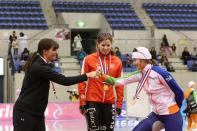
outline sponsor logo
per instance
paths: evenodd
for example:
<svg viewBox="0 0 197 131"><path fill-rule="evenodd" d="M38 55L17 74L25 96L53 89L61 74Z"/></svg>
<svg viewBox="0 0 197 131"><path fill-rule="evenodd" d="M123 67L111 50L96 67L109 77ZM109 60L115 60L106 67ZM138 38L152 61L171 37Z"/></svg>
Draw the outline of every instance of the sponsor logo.
<svg viewBox="0 0 197 131"><path fill-rule="evenodd" d="M173 79L171 78L173 77L169 76L168 77L164 79L167 81L169 81Z"/></svg>

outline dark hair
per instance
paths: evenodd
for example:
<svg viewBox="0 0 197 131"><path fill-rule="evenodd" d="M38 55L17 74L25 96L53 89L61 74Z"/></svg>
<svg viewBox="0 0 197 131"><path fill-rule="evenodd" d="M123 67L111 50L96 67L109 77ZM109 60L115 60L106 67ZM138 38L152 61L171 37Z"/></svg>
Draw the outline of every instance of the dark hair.
<svg viewBox="0 0 197 131"><path fill-rule="evenodd" d="M20 32L20 36L23 37L24 35L24 33L22 32Z"/></svg>
<svg viewBox="0 0 197 131"><path fill-rule="evenodd" d="M102 41L106 40L110 40L111 44L113 41L113 39L111 34L109 33L100 33L97 37L97 46L96 46L98 50L98 43L99 45ZM115 49L111 48L110 52L113 56L115 54L114 51L114 50Z"/></svg>
<svg viewBox="0 0 197 131"><path fill-rule="evenodd" d="M38 44L38 47L37 52L31 53L29 58L25 64L23 68L23 69L26 73L30 68L37 55L38 54L42 56L43 56L43 52L44 50L48 50L52 48L54 49L58 49L59 48L59 44L55 41L53 39L45 38L41 40L40 40Z"/></svg>
<svg viewBox="0 0 197 131"><path fill-rule="evenodd" d="M37 54L38 52L42 57L43 53L43 50L49 50L50 48L57 49L59 48L59 44L55 41L53 39L45 38L41 40L40 41L38 44Z"/></svg>

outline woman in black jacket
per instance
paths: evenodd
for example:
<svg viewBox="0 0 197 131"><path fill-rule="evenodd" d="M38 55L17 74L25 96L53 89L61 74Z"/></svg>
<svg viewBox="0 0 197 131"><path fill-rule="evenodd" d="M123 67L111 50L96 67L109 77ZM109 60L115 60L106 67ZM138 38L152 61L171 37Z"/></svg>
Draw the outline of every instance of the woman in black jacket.
<svg viewBox="0 0 197 131"><path fill-rule="evenodd" d="M50 81L53 82L63 85L67 86L71 85L85 81L90 77L96 77L98 72L96 71L77 76L70 77L66 77L63 75L55 72L50 65L49 62L55 60L57 55L57 50L59 46L57 42L51 39L42 39L39 43L37 52L34 53L29 61L28 60L25 66L25 76L23 82L22 88L19 96L14 106L13 113L13 121L14 131L45 131L45 121L44 112L48 103L48 97L49 93ZM54 86L53 88L54 94L56 94Z"/></svg>

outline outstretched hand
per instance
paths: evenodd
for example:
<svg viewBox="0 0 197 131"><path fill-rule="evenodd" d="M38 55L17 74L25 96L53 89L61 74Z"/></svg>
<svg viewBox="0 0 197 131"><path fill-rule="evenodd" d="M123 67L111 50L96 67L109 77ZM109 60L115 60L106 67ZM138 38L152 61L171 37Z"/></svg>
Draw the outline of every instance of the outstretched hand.
<svg viewBox="0 0 197 131"><path fill-rule="evenodd" d="M86 74L88 78L96 78L97 79L101 77L102 75L102 71L100 69L96 69L98 70L87 73Z"/></svg>

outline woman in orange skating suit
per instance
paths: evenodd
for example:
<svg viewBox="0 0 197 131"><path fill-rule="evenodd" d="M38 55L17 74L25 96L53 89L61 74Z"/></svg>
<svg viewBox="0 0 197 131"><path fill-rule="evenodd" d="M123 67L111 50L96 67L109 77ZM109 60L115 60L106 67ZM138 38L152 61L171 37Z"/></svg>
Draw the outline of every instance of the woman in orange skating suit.
<svg viewBox="0 0 197 131"><path fill-rule="evenodd" d="M188 126L187 127L188 131L191 131L192 128L196 128L197 126L197 114L189 114L187 117L188 122ZM197 84L195 82L191 81L190 81L188 85L188 88L184 94L185 98L186 99L187 99L192 91L196 88L197 88Z"/></svg>

